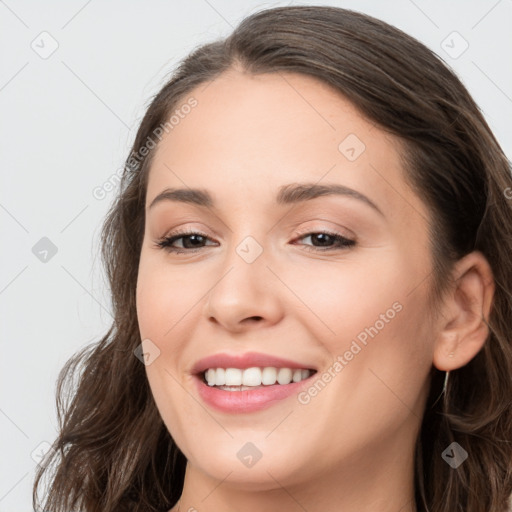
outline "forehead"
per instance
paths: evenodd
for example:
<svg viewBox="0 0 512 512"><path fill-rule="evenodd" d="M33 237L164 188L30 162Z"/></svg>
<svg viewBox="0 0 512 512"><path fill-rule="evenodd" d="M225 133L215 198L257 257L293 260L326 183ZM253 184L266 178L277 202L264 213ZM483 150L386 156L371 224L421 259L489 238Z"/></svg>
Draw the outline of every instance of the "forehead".
<svg viewBox="0 0 512 512"><path fill-rule="evenodd" d="M147 196L148 202L166 187L208 188L214 197L223 202L237 198L240 204L266 202L282 184L296 182L335 182L362 191L385 209L399 211L412 207L425 211L424 207L403 180L399 141L365 118L345 97L332 87L309 76L293 73L276 73L252 75L232 70L193 90L175 109L192 97L198 104L187 111L159 143L149 176Z"/></svg>

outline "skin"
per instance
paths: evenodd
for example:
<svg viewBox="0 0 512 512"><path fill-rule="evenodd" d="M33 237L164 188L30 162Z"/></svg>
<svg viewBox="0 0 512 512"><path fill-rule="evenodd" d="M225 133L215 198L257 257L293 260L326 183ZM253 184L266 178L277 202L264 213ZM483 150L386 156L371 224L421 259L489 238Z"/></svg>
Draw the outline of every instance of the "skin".
<svg viewBox="0 0 512 512"><path fill-rule="evenodd" d="M292 73L252 76L233 69L190 93L199 104L160 141L150 172L146 198L146 223L137 284L137 310L141 339L149 339L161 352L145 369L161 417L188 461L182 500L171 511L249 511L414 511L413 452L427 396L431 366L445 371L463 366L478 353L488 335L486 324L494 290L490 267L481 253L471 253L454 267L454 283L434 320L425 314L433 266L427 233L430 210L406 185L400 161L400 142L368 121L337 91L311 77ZM396 303L402 307L307 405L293 396L261 411L244 414L219 413L200 400L190 369L198 359L219 352L236 353L256 351L307 363L325 374L365 328L371 326ZM383 216L362 201L348 196L325 195L296 205L279 205L274 201L280 186L299 182L345 185L367 196L381 211ZM152 200L168 186L208 189L216 204L207 208L181 202L162 201L149 209ZM191 252L177 255L155 245L157 241L185 227L209 238L198 250L182 248L190 239L177 239L174 246ZM312 234L328 231L356 240L356 246L338 248L334 241L326 251ZM337 147L350 134L355 134L367 148L352 162ZM235 249L249 235L264 249L252 264L242 259ZM263 454L260 460L248 469L235 455L249 441Z"/></svg>

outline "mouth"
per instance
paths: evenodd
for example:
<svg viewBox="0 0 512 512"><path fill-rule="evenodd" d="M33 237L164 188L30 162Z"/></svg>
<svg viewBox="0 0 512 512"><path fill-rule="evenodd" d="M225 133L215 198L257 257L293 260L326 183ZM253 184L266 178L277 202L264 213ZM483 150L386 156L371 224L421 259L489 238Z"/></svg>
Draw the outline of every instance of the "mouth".
<svg viewBox="0 0 512 512"><path fill-rule="evenodd" d="M230 413L247 413L262 410L293 396L297 394L311 383L311 379L317 370L299 363L259 354L252 353L242 355L232 356L221 354L208 357L196 363L193 374L199 396L205 404L219 411Z"/></svg>
<svg viewBox="0 0 512 512"><path fill-rule="evenodd" d="M198 375L206 385L226 391L240 391L258 389L275 385L284 386L293 383L300 382L307 379L316 372L316 370L305 368L269 367L252 367L244 369L238 368L221 368L209 368Z"/></svg>

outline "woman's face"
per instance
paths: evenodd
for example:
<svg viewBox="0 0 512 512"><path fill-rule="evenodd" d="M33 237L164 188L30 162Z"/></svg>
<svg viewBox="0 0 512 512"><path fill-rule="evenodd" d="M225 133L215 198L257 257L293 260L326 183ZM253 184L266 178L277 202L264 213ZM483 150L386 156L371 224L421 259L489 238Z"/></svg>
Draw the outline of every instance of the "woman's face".
<svg viewBox="0 0 512 512"><path fill-rule="evenodd" d="M424 407L432 363L434 328L425 314L432 267L427 235L428 209L404 183L397 140L363 118L351 104L330 87L310 77L289 73L252 76L232 71L191 92L198 104L182 110L160 142L150 171L146 200L146 222L137 286L137 311L149 382L162 419L193 470L218 481L227 478L255 490L319 479L328 473L355 480L362 471L367 476L382 463L411 469L413 448ZM158 241L184 231L197 234L171 241L168 247L157 246ZM253 384L249 389L226 390L220 386L225 378L230 385ZM210 385L203 382L199 370L210 368ZM173 189L184 190L153 202L161 193ZM276 384L258 384L262 379L280 379Z"/></svg>

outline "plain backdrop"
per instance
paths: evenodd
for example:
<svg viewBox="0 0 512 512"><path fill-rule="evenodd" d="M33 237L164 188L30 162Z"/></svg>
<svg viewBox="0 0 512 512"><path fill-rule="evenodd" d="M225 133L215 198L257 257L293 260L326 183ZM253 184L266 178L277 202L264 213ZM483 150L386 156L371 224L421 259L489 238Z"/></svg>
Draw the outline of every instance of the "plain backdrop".
<svg viewBox="0 0 512 512"><path fill-rule="evenodd" d="M200 44L228 35L243 17L260 9L287 4L318 4L345 7L373 15L409 33L440 55L456 72L475 99L509 158L512 154L512 30L512 0L437 1L425 0L302 2L273 2L213 0L169 1L110 1L86 0L37 2L0 0L0 46L1 166L0 213L2 240L0 286L1 330L0 461L0 512L31 511L31 488L38 458L56 435L55 384L59 371L67 359L81 347L102 337L110 324L110 300L99 258L99 236L101 224L115 193L107 191L101 199L93 191L111 179L123 163L146 107L179 61Z"/></svg>

